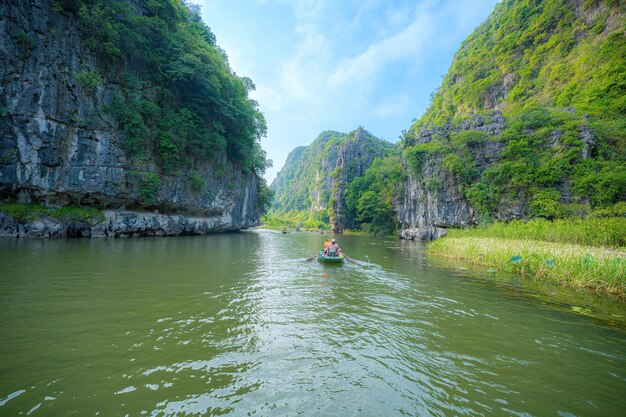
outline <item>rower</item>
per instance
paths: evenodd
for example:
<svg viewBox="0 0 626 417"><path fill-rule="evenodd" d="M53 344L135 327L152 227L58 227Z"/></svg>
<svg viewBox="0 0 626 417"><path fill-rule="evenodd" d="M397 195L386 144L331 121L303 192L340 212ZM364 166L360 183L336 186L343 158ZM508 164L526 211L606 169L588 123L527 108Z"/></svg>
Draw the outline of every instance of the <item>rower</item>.
<svg viewBox="0 0 626 417"><path fill-rule="evenodd" d="M340 248L337 244L335 238L331 239L331 243L327 246L325 252L326 256L339 256L340 252Z"/></svg>

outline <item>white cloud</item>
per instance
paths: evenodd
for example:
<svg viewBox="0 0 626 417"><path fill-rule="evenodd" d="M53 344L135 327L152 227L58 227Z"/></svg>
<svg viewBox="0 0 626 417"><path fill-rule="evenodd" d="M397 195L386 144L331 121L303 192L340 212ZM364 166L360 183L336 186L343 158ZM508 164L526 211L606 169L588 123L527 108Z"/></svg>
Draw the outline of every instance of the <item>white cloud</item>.
<svg viewBox="0 0 626 417"><path fill-rule="evenodd" d="M218 43L229 53L231 65L238 74L249 76L258 87L250 96L258 102L268 121L268 136L263 139L263 145L276 165L266 173L266 178L271 179L293 147L308 143L323 129L349 130L360 124L382 137L395 137L425 106L439 75L445 73L449 60L463 38L484 19L497 0L253 0L244 9L241 3L227 0L202 0L208 24L215 26Z"/></svg>
<svg viewBox="0 0 626 417"><path fill-rule="evenodd" d="M331 57L329 42L323 33L318 30L317 26L309 24L307 25L303 24L296 27L295 32L301 39L296 46L294 56L284 64L281 75L285 92L292 98L313 103L319 103L321 98L320 96L319 85L323 84Z"/></svg>
<svg viewBox="0 0 626 417"><path fill-rule="evenodd" d="M357 88L353 94L362 93L366 86L373 84L371 80L378 75L388 66L398 61L407 59L416 62L423 48L430 43L435 31L434 20L429 11L432 2L424 2L409 13L400 14L384 7L382 13L384 17L379 25L379 33L388 34L368 45L362 53L350 56L336 56L341 29L333 29L331 22L325 21L324 30L320 28L321 24L314 16L328 9L323 0L311 1L295 4L295 12L299 22L293 35L299 40L290 59L283 64L281 75L283 88L290 97L301 102L305 101L320 105L324 100L322 96L332 96L348 92ZM344 25L356 28L361 20L366 19L368 13L376 13L378 4L373 1L363 3L349 24L344 21ZM391 34L391 28L397 29ZM405 25L399 25L403 20Z"/></svg>
<svg viewBox="0 0 626 417"><path fill-rule="evenodd" d="M336 87L348 83L361 83L366 81L381 70L385 66L396 60L407 58L416 57L422 48L429 40L433 31L433 25L431 16L424 8L420 7L413 22L398 33L369 46L367 50L359 55L346 59L329 77L329 86Z"/></svg>

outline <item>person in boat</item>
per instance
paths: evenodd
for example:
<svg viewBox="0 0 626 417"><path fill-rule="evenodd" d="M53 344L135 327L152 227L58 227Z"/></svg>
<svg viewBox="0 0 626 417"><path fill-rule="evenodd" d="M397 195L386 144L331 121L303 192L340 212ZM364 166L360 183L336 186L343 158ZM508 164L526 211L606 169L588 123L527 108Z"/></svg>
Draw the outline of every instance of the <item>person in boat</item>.
<svg viewBox="0 0 626 417"><path fill-rule="evenodd" d="M325 255L328 256L339 256L340 254L340 248L337 244L335 238L331 239L331 243L326 247Z"/></svg>
<svg viewBox="0 0 626 417"><path fill-rule="evenodd" d="M282 233L285 234L287 233L287 229L285 228L283 228Z"/></svg>

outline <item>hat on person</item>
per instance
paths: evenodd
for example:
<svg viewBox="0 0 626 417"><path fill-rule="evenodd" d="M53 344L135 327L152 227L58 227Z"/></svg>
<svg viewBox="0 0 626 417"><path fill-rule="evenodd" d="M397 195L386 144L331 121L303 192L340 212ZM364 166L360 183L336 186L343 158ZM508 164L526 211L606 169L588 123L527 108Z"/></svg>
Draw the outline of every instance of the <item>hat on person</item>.
<svg viewBox="0 0 626 417"><path fill-rule="evenodd" d="M331 243L336 243L336 241L333 237L333 239L331 239Z"/></svg>

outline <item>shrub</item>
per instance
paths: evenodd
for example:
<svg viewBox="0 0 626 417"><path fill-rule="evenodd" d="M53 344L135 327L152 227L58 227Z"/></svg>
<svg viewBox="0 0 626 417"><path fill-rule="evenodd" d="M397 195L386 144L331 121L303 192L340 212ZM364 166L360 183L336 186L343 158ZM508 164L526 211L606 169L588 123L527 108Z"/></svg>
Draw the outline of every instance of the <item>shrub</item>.
<svg viewBox="0 0 626 417"><path fill-rule="evenodd" d="M104 220L104 216L101 210L90 208L86 208L70 206L58 208L48 208L40 205L32 204L4 203L0 205L0 211L23 222L31 222L43 216L55 217L60 219L83 220L91 224Z"/></svg>
<svg viewBox="0 0 626 417"><path fill-rule="evenodd" d="M139 192L143 205L148 206L155 204L157 201L158 192L161 185L161 181L157 174L152 172L147 172L143 177L141 183Z"/></svg>
<svg viewBox="0 0 626 417"><path fill-rule="evenodd" d="M187 182L193 191L198 192L200 192L204 190L207 186L207 181L199 175L197 171L192 171L188 173L187 178Z"/></svg>
<svg viewBox="0 0 626 417"><path fill-rule="evenodd" d="M442 142L436 141L432 141L422 144L415 145L407 148L403 151L403 156L412 172L416 175L421 175L422 166L427 157L440 152L443 148Z"/></svg>
<svg viewBox="0 0 626 417"><path fill-rule="evenodd" d="M103 84L104 80L101 74L96 70L94 71L81 71L75 74L76 81L78 85L82 87L83 89L92 91L99 86Z"/></svg>

